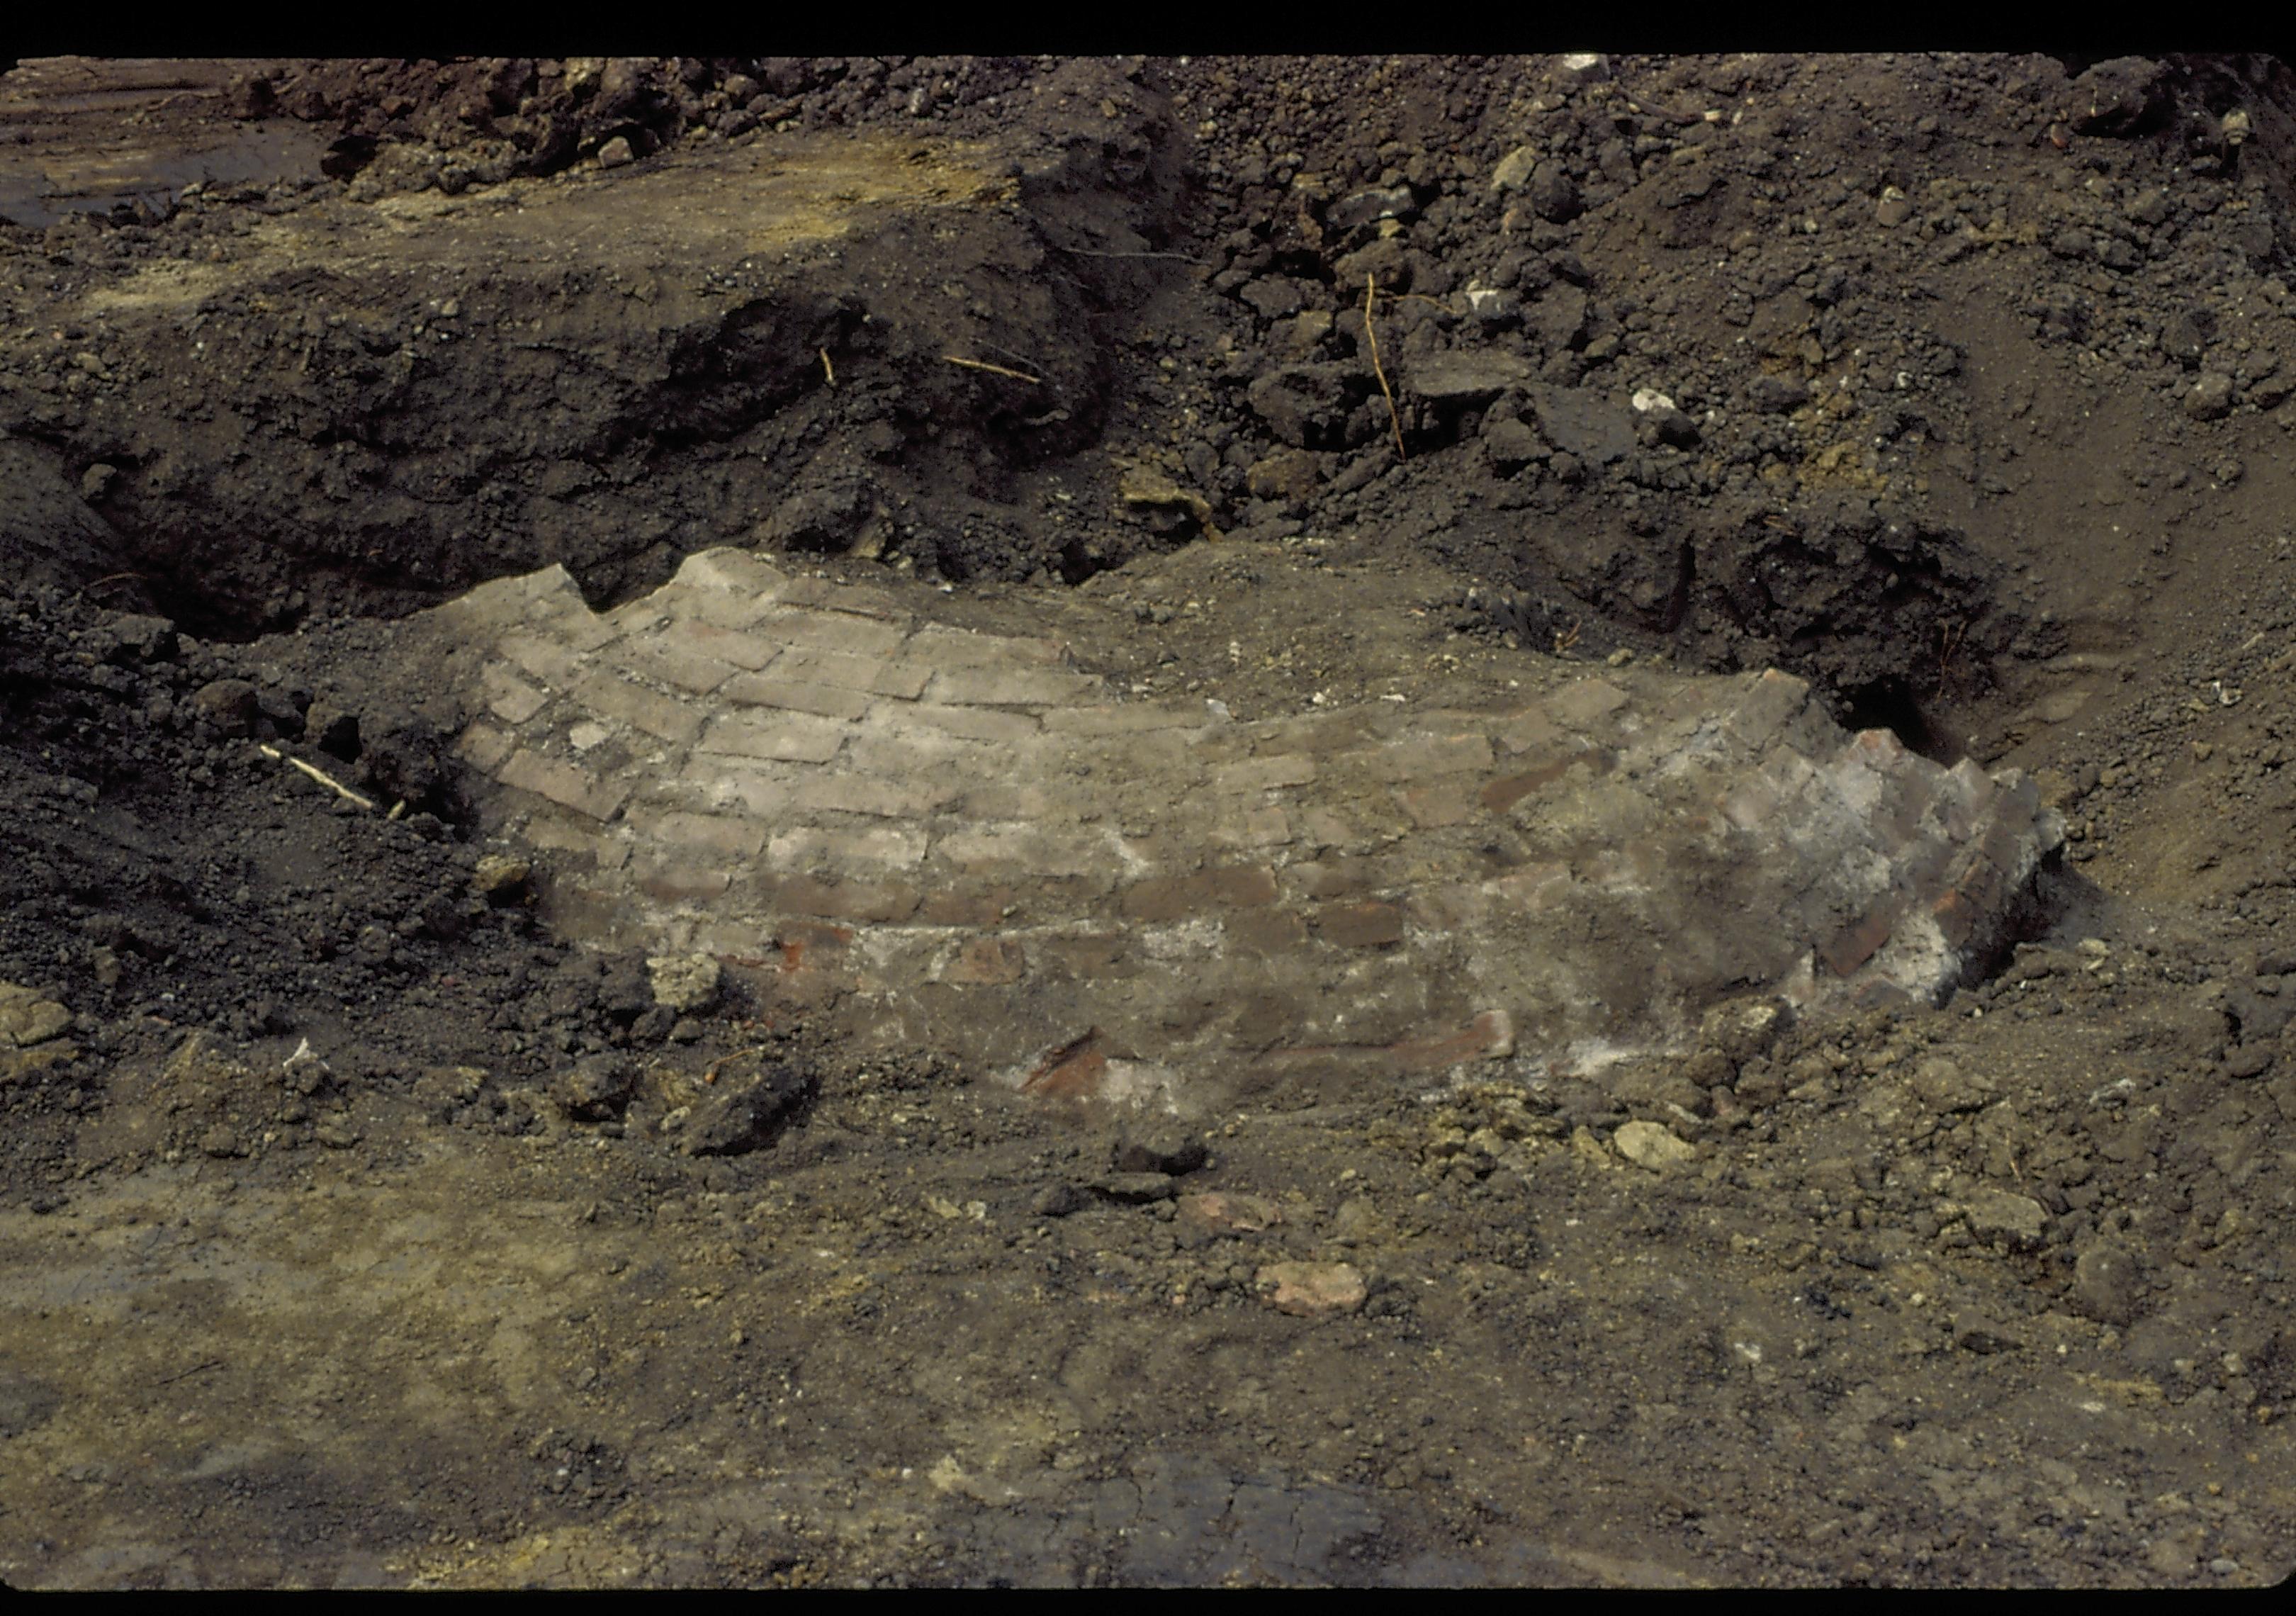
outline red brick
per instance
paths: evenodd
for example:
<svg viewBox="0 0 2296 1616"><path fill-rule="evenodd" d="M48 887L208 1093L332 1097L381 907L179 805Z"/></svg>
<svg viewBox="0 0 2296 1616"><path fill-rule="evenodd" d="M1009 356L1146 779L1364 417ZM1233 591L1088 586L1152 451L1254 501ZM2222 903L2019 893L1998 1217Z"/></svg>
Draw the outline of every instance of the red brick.
<svg viewBox="0 0 2296 1616"><path fill-rule="evenodd" d="M1155 878L1136 882L1125 890L1119 907L1127 918L1153 923L1182 919L1206 906L1250 907L1275 902L1278 890L1272 871L1257 865L1221 866L1184 877Z"/></svg>
<svg viewBox="0 0 2296 1616"><path fill-rule="evenodd" d="M1487 1011L1478 1015L1465 1027L1452 1033L1424 1040L1400 1041L1389 1047L1401 1070L1412 1072L1433 1072L1476 1060L1504 1058L1513 1051L1513 1019L1504 1011Z"/></svg>
<svg viewBox="0 0 2296 1616"><path fill-rule="evenodd" d="M1382 947L1401 941L1404 934L1404 915L1400 908L1384 902L1326 905L1316 915L1317 931L1324 940L1341 947Z"/></svg>
<svg viewBox="0 0 2296 1616"><path fill-rule="evenodd" d="M1026 971L1026 954L1021 945L1015 939L992 937L976 939L965 944L945 973L945 980L954 982L988 985L1006 985L1021 980Z"/></svg>
<svg viewBox="0 0 2296 1616"><path fill-rule="evenodd" d="M1837 976L1848 977L1878 951L1890 936L1898 916L1896 905L1886 904L1842 929L1817 949L1820 961Z"/></svg>
<svg viewBox="0 0 2296 1616"><path fill-rule="evenodd" d="M1022 1092L1046 1097L1078 1098L1096 1094L1109 1061L1101 1046L1103 1035L1096 1026L1077 1039L1045 1053L1022 1084Z"/></svg>

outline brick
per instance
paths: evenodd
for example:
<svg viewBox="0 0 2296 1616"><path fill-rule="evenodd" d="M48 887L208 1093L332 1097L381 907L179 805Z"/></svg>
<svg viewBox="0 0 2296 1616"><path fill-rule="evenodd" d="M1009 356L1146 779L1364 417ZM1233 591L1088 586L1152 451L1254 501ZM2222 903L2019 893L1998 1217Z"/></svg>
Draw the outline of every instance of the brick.
<svg viewBox="0 0 2296 1616"><path fill-rule="evenodd" d="M1513 1053L1514 1037L1512 1016L1501 1009L1480 1013L1467 1026L1455 1032L1426 1039L1397 1042L1389 1050L1402 1070L1419 1073L1439 1071L1476 1060L1504 1059Z"/></svg>
<svg viewBox="0 0 2296 1616"><path fill-rule="evenodd" d="M603 873L618 869L628 861L629 849L627 842L602 837L592 828L585 828L587 822L563 816L554 809L543 809L532 816L522 829L523 839L537 849L573 853L588 858L595 871Z"/></svg>
<svg viewBox="0 0 2296 1616"><path fill-rule="evenodd" d="M988 926L1000 923L1019 905L1019 894L1014 888L1001 884L970 889L939 887L929 892L922 901L917 918L923 923L938 925Z"/></svg>
<svg viewBox="0 0 2296 1616"><path fill-rule="evenodd" d="M1043 726L1049 733L1089 736L1130 735L1148 731L1204 728L1208 718L1202 710L1142 703L1103 703L1051 708L1042 715Z"/></svg>
<svg viewBox="0 0 2296 1616"><path fill-rule="evenodd" d="M1247 954L1284 956L1305 946L1308 936L1306 925L1300 916L1288 911L1273 907L1246 910L1226 920L1226 938L1232 947Z"/></svg>
<svg viewBox="0 0 2296 1616"><path fill-rule="evenodd" d="M818 774L801 782L794 788L794 800L798 807L895 819L922 818L947 807L961 794L955 785L887 780L858 774Z"/></svg>
<svg viewBox="0 0 2296 1616"><path fill-rule="evenodd" d="M775 671L788 677L849 690L911 700L916 699L930 681L934 669L905 658L897 660L799 648L784 652L783 665Z"/></svg>
<svg viewBox="0 0 2296 1616"><path fill-rule="evenodd" d="M1129 940L1123 932L1109 932L1075 936L1042 938L1036 942L1037 950L1055 972L1078 979L1091 980L1130 975L1135 972L1129 958Z"/></svg>
<svg viewBox="0 0 2296 1616"><path fill-rule="evenodd" d="M1119 906L1125 918L1153 923L1185 919L1209 906L1250 907L1274 903L1279 892L1273 873L1263 866L1230 865L1212 868L1186 876L1152 878L1137 882L1124 890Z"/></svg>
<svg viewBox="0 0 2296 1616"><path fill-rule="evenodd" d="M744 673L727 680L720 693L732 701L814 714L849 721L862 718L869 710L869 698L857 691L783 677L775 674Z"/></svg>
<svg viewBox="0 0 2296 1616"><path fill-rule="evenodd" d="M780 587L780 598L786 603L895 622L906 622L911 614L890 594L861 585L849 584L800 574L791 578Z"/></svg>
<svg viewBox="0 0 2296 1616"><path fill-rule="evenodd" d="M1104 684L1095 677L1050 669L943 669L937 673L925 692L935 703L981 706L1061 705L1091 701L1104 693Z"/></svg>
<svg viewBox="0 0 2296 1616"><path fill-rule="evenodd" d="M660 902L671 903L713 899L723 894L730 884L733 874L723 865L663 851L643 856L633 865L633 877L642 892Z"/></svg>
<svg viewBox="0 0 2296 1616"><path fill-rule="evenodd" d="M493 579L472 589L441 608L442 613L465 633L479 633L507 627L521 620L535 602L562 589L574 589L573 580L562 565L554 565L529 574Z"/></svg>
<svg viewBox="0 0 2296 1616"><path fill-rule="evenodd" d="M943 980L964 984L1007 985L1021 980L1026 972L1026 955L1021 944L1015 939L994 937L975 939L963 946L943 974Z"/></svg>
<svg viewBox="0 0 2296 1616"><path fill-rule="evenodd" d="M1847 977L1869 960L1890 939L1898 914L1896 904L1887 902L1844 928L1817 947L1818 959L1837 976Z"/></svg>
<svg viewBox="0 0 2296 1616"><path fill-rule="evenodd" d="M928 839L922 832L891 827L845 830L796 826L774 834L765 849L767 860L776 867L803 869L831 868L848 862L903 867L921 864L928 848Z"/></svg>
<svg viewBox="0 0 2296 1616"><path fill-rule="evenodd" d="M528 626L537 635L583 653L594 652L620 636L618 626L591 611L576 593L539 602L529 611Z"/></svg>
<svg viewBox="0 0 2296 1616"><path fill-rule="evenodd" d="M1343 710L1328 713L1312 713L1260 721L1238 726L1257 753L1296 752L1319 756L1361 747L1380 739L1375 714L1358 710Z"/></svg>
<svg viewBox="0 0 2296 1616"><path fill-rule="evenodd" d="M922 624L916 628L911 639L912 652L942 668L1005 667L1020 664L1046 667L1065 666L1071 660L1066 644L1047 638L1008 636L972 631L939 624Z"/></svg>
<svg viewBox="0 0 2296 1616"><path fill-rule="evenodd" d="M680 565L671 586L698 595L726 595L757 603L768 603L791 583L790 575L754 554L729 547L718 547L689 554Z"/></svg>
<svg viewBox="0 0 2296 1616"><path fill-rule="evenodd" d="M493 773L511 756L516 746L512 738L497 728L481 722L472 722L464 728L455 743L455 753L482 771Z"/></svg>
<svg viewBox="0 0 2296 1616"><path fill-rule="evenodd" d="M1044 1053L1021 1084L1022 1093L1047 1098L1086 1098L1097 1093L1109 1066L1099 1028L1094 1028L1080 1038Z"/></svg>
<svg viewBox="0 0 2296 1616"><path fill-rule="evenodd" d="M529 631L515 631L504 635L496 644L503 655L545 685L562 690L571 686L586 665L584 659L562 644Z"/></svg>
<svg viewBox="0 0 2296 1616"><path fill-rule="evenodd" d="M698 617L677 619L668 631L668 642L675 649L721 661L751 672L762 669L783 653L781 646L761 636L718 626Z"/></svg>
<svg viewBox="0 0 2296 1616"><path fill-rule="evenodd" d="M1300 754L1280 754L1265 757L1255 757L1214 768L1211 773L1211 790L1222 793L1259 792L1295 787L1312 783L1317 775L1314 759Z"/></svg>
<svg viewBox="0 0 2296 1616"><path fill-rule="evenodd" d="M1808 683L1774 669L1749 679L1744 694L1723 721L1723 731L1740 744L1755 751L1765 747L1802 713L1808 702Z"/></svg>
<svg viewBox="0 0 2296 1616"><path fill-rule="evenodd" d="M1431 829L1463 823L1478 816L1479 803L1472 776L1453 776L1401 788L1395 794L1399 804L1419 829Z"/></svg>
<svg viewBox="0 0 2296 1616"><path fill-rule="evenodd" d="M808 715L777 713L768 716L744 713L719 715L709 721L698 743L701 751L786 761L824 763L836 757L850 730L840 723Z"/></svg>
<svg viewBox="0 0 2296 1616"><path fill-rule="evenodd" d="M738 807L753 815L770 818L785 815L794 804L796 785L814 772L810 767L777 766L770 763L746 763L699 753L687 760L678 783L706 803L718 808Z"/></svg>
<svg viewBox="0 0 2296 1616"><path fill-rule="evenodd" d="M577 699L593 713L631 726L666 741L682 744L692 742L701 730L701 714L687 704L611 674L595 670L577 680L572 690Z"/></svg>
<svg viewBox="0 0 2296 1616"><path fill-rule="evenodd" d="M1204 832L1204 841L1212 845L1226 848L1259 848L1279 845L1291 840L1290 819L1284 809L1273 804L1220 814Z"/></svg>
<svg viewBox="0 0 2296 1616"><path fill-rule="evenodd" d="M882 660L890 656L906 637L903 629L894 625L850 615L777 606L754 621L750 631L785 648L799 648Z"/></svg>
<svg viewBox="0 0 2296 1616"><path fill-rule="evenodd" d="M1568 758L1560 758L1515 775L1491 781L1482 788L1479 799L1483 807L1494 812L1503 812L1524 797L1562 777L1574 759Z"/></svg>
<svg viewBox="0 0 2296 1616"><path fill-rule="evenodd" d="M480 691L491 712L508 725L520 725L531 718L547 702L547 696L518 677L508 663L491 660L480 670Z"/></svg>
<svg viewBox="0 0 2296 1616"><path fill-rule="evenodd" d="M905 883L820 880L810 876L762 876L754 884L756 900L769 910L822 918L894 924L907 920L918 908L922 895L917 888Z"/></svg>
<svg viewBox="0 0 2296 1616"><path fill-rule="evenodd" d="M1317 933L1327 942L1348 947L1382 947L1399 942L1404 936L1404 912L1394 905L1380 902L1325 905L1316 913Z"/></svg>
<svg viewBox="0 0 2296 1616"><path fill-rule="evenodd" d="M611 820L627 797L630 787L619 783L598 779L574 764L545 757L526 749L520 749L503 765L497 776L504 784L532 792L603 822Z"/></svg>
<svg viewBox="0 0 2296 1616"><path fill-rule="evenodd" d="M765 845L766 827L750 820L687 812L632 809L627 818L632 829L643 840L660 842L687 852L709 854L724 858L754 858Z"/></svg>
<svg viewBox="0 0 2296 1616"><path fill-rule="evenodd" d="M1419 889L1408 895L1405 901L1406 915L1412 923L1430 931L1444 932L1479 930L1488 918L1492 897L1481 882L1444 882Z"/></svg>
<svg viewBox="0 0 2296 1616"><path fill-rule="evenodd" d="M993 781L964 791L962 796L962 811L969 818L1019 820L1040 818L1053 812L1056 798L1041 785Z"/></svg>
<svg viewBox="0 0 2296 1616"><path fill-rule="evenodd" d="M1480 733L1446 736L1414 736L1378 748L1341 754L1332 760L1330 772L1334 778L1389 783L1418 780L1431 775L1485 771L1492 765L1490 741Z"/></svg>
<svg viewBox="0 0 2296 1616"><path fill-rule="evenodd" d="M962 871L1008 865L1046 875L1085 875L1096 874L1112 861L1106 835L1083 831L1021 824L973 825L951 832L940 839L937 850L942 858Z"/></svg>
<svg viewBox="0 0 2296 1616"><path fill-rule="evenodd" d="M912 705L888 706L878 710L874 726L888 735L947 737L981 742L1020 742L1038 740L1044 732L1030 715L988 709L972 709L921 702Z"/></svg>
<svg viewBox="0 0 2296 1616"><path fill-rule="evenodd" d="M1546 704L1548 712L1562 723L1576 728L1587 726L1614 713L1628 704L1628 693L1600 679L1589 679L1581 682L1548 699Z"/></svg>
<svg viewBox="0 0 2296 1616"><path fill-rule="evenodd" d="M696 694L706 694L715 690L737 672L733 663L683 649L656 636L625 640L606 653L609 659L627 670Z"/></svg>

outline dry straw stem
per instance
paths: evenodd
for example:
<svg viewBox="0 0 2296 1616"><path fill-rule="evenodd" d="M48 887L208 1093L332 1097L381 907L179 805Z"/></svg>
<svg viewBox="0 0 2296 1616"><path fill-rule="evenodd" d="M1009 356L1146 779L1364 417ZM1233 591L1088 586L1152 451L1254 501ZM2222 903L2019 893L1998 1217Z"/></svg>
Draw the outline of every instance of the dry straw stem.
<svg viewBox="0 0 2296 1616"><path fill-rule="evenodd" d="M993 364L954 356L942 356L947 362L962 367L987 372L1021 381L1032 385L1040 384L1041 379L1025 373Z"/></svg>
<svg viewBox="0 0 2296 1616"><path fill-rule="evenodd" d="M1380 360L1373 318L1376 288L1375 275L1366 274L1366 297L1364 318L1372 364L1389 407L1399 461L1407 457L1394 397Z"/></svg>
<svg viewBox="0 0 2296 1616"><path fill-rule="evenodd" d="M817 350L824 369L826 385L833 388L835 384L834 369L828 351L824 347Z"/></svg>
<svg viewBox="0 0 2296 1616"><path fill-rule="evenodd" d="M266 744L258 743L258 751L271 759L285 762L309 778L329 788L346 800L365 809L372 811L378 806L374 801L350 789L337 780L314 767Z"/></svg>

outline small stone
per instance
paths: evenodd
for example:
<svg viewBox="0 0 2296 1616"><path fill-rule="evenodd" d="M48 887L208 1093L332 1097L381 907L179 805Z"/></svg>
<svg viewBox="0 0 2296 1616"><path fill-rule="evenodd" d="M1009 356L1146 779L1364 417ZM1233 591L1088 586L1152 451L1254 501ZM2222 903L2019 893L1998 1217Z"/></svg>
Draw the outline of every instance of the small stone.
<svg viewBox="0 0 2296 1616"><path fill-rule="evenodd" d="M603 168L611 169L624 166L634 160L635 154L627 137L618 135L603 144L597 154L598 164Z"/></svg>
<svg viewBox="0 0 2296 1616"><path fill-rule="evenodd" d="M2046 1217L2046 1208L2029 1197L1988 1188L1980 1188L1965 1193L1958 1203L1973 1235L1981 1240L2002 1239L2016 1249L2030 1250L2041 1244Z"/></svg>
<svg viewBox="0 0 2296 1616"><path fill-rule="evenodd" d="M1088 1180L1084 1187L1101 1198L1119 1204L1141 1205L1173 1198L1175 1188L1171 1177L1162 1172L1150 1171L1119 1171Z"/></svg>
<svg viewBox="0 0 2296 1616"><path fill-rule="evenodd" d="M1513 149L1500 161L1493 171L1490 186L1494 192L1509 192L1521 188L1529 180L1536 165L1538 155L1534 148L1524 144Z"/></svg>
<svg viewBox="0 0 2296 1616"><path fill-rule="evenodd" d="M191 706L225 737L239 738L251 734L261 710L259 693L255 685L244 679L226 678L209 682L192 693Z"/></svg>
<svg viewBox="0 0 2296 1616"><path fill-rule="evenodd" d="M1753 409L1762 413L1784 413L1800 407L1809 400L1809 388L1800 379L1761 374L1747 385L1748 400Z"/></svg>
<svg viewBox="0 0 2296 1616"><path fill-rule="evenodd" d="M654 1003L679 1013L703 1013L716 1003L722 980L722 967L714 956L698 954L690 956L654 956L646 961Z"/></svg>
<svg viewBox="0 0 2296 1616"><path fill-rule="evenodd" d="M2184 399L2185 414L2197 421L2210 421L2222 418L2230 412L2234 383L2231 377L2219 372L2209 372L2202 374Z"/></svg>
<svg viewBox="0 0 2296 1616"><path fill-rule="evenodd" d="M1964 1313L1956 1315L1953 1322L1954 1340L1956 1346L1975 1355L1987 1356L2014 1349L2022 1344L2018 1338L2011 1334L1991 1317L1978 1313Z"/></svg>
<svg viewBox="0 0 2296 1616"><path fill-rule="evenodd" d="M561 1078L557 1087L560 1103L569 1117L580 1120L602 1121L620 1112L636 1088L636 1071L627 1059L618 1054L608 1052L585 1056Z"/></svg>
<svg viewBox="0 0 2296 1616"><path fill-rule="evenodd" d="M1545 448L1536 431L1519 419L1501 416L1487 422L1480 438L1495 468L1503 472L1512 472L1538 458Z"/></svg>
<svg viewBox="0 0 2296 1616"><path fill-rule="evenodd" d="M313 1139L323 1147L332 1150L348 1149L359 1143L361 1136L348 1123L347 1119L337 1117L324 1120L314 1128Z"/></svg>
<svg viewBox="0 0 2296 1616"><path fill-rule="evenodd" d="M108 661L163 662L175 657L179 641L173 623L165 618L144 614L126 614L111 620L101 633L98 649Z"/></svg>
<svg viewBox="0 0 2296 1616"><path fill-rule="evenodd" d="M800 1101L810 1084L794 1066L770 1066L758 1080L737 1091L717 1095L696 1105L685 1125L684 1149L693 1156L743 1154L765 1144Z"/></svg>
<svg viewBox="0 0 2296 1616"><path fill-rule="evenodd" d="M1368 1293L1363 1274L1352 1265L1343 1263L1284 1262L1261 1266L1255 1277L1255 1286L1278 1311L1302 1317L1332 1317L1353 1313L1361 1308Z"/></svg>
<svg viewBox="0 0 2296 1616"><path fill-rule="evenodd" d="M1910 1087L1924 1105L1936 1113L1951 1113L1980 1110L1992 1098L1993 1087L1988 1081L1966 1073L1954 1062L1942 1056L1925 1060L1915 1072Z"/></svg>
<svg viewBox="0 0 2296 1616"><path fill-rule="evenodd" d="M1267 1197L1233 1192L1204 1192L1179 1196L1177 1208L1180 1220L1213 1234L1257 1233L1286 1220L1281 1204Z"/></svg>
<svg viewBox="0 0 2296 1616"><path fill-rule="evenodd" d="M89 466L82 475L80 488L83 499L91 504L98 503L108 494L118 475L118 468L104 463L96 463Z"/></svg>
<svg viewBox="0 0 2296 1616"><path fill-rule="evenodd" d="M1536 164L1528 189L1533 210L1542 218L1552 223L1565 223L1581 212L1582 204L1577 183L1567 168L1552 159Z"/></svg>
<svg viewBox="0 0 2296 1616"><path fill-rule="evenodd" d="M2121 1326L2130 1325L2136 1317L2140 1277L2136 1259L2127 1250L2114 1243L2099 1243L2084 1248L2076 1258L2072 1300L2082 1313L2101 1323Z"/></svg>
<svg viewBox="0 0 2296 1616"><path fill-rule="evenodd" d="M1914 213L1913 204L1901 193L1892 188L1885 192L1875 210L1875 222L1883 228L1894 228L1905 223Z"/></svg>
<svg viewBox="0 0 2296 1616"><path fill-rule="evenodd" d="M13 983L0 982L0 1039L16 1047L27 1047L57 1038L70 1029L71 1012L60 1003L43 997L34 990Z"/></svg>
<svg viewBox="0 0 2296 1616"><path fill-rule="evenodd" d="M1201 1169L1210 1157L1204 1142L1176 1132L1118 1139L1111 1151L1111 1164L1119 1173L1180 1176Z"/></svg>
<svg viewBox="0 0 2296 1616"><path fill-rule="evenodd" d="M246 1153L235 1133L228 1126L217 1124L207 1130L200 1138L199 1148L208 1156L219 1159L241 1155Z"/></svg>
<svg viewBox="0 0 2296 1616"><path fill-rule="evenodd" d="M478 859L471 882L473 891L498 904L512 901L522 893L532 874L529 860L505 855L489 854Z"/></svg>
<svg viewBox="0 0 2296 1616"><path fill-rule="evenodd" d="M1246 472L1246 488L1255 498L1278 500L1295 505L1304 504L1312 499L1322 476L1315 455L1302 450L1282 450L1255 463Z"/></svg>
<svg viewBox="0 0 2296 1616"><path fill-rule="evenodd" d="M1062 1182L1043 1186L1031 1199L1029 1210L1032 1217L1056 1218L1067 1217L1090 1203L1090 1197L1077 1185Z"/></svg>
<svg viewBox="0 0 2296 1616"><path fill-rule="evenodd" d="M1652 1170L1660 1170L1673 1164L1694 1159L1697 1147L1677 1137L1663 1125L1644 1120L1633 1120L1620 1126L1612 1140L1620 1155Z"/></svg>

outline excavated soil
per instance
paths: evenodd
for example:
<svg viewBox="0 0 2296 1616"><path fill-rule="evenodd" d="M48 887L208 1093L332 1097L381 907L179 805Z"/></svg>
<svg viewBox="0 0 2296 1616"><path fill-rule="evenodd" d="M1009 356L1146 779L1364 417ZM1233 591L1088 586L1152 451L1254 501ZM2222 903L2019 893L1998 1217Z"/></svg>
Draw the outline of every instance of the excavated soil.
<svg viewBox="0 0 2296 1616"><path fill-rule="evenodd" d="M2296 1562L2296 723L2295 376L2296 80L2274 59L1673 58L22 62L0 91L0 1578L12 1587L1298 1584L2262 1586ZM998 635L1089 634L1089 666L1134 699L1208 702L1242 723L1382 702L1413 713L1570 677L1797 675L1849 726L1887 728L1927 759L2030 772L2066 828L2016 947L1947 1001L1811 1017L1590 1076L1521 1048L1423 1078L1179 1117L1018 1094L943 1047L890 1050L733 972L715 996L565 923L566 872L484 834L488 795L426 608L556 562L596 609L632 601L725 546Z"/></svg>

